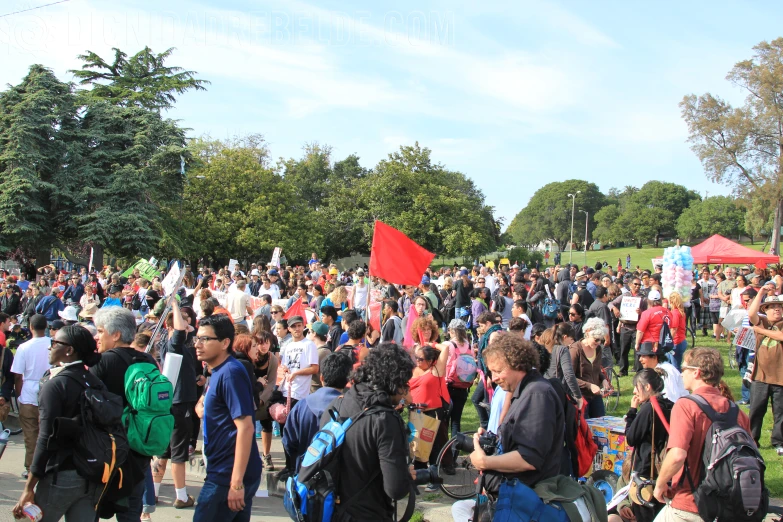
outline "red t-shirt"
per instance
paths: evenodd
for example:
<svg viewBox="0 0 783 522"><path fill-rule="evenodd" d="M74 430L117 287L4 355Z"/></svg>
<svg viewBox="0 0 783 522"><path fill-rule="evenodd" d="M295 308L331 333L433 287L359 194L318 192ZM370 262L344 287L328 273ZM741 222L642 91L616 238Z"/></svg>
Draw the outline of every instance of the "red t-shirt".
<svg viewBox="0 0 783 522"><path fill-rule="evenodd" d="M644 311L641 315L636 327L637 331L642 332L642 337L640 343L647 342L658 342L660 337L660 332L664 318L668 315L668 311L663 306L655 306Z"/></svg>
<svg viewBox="0 0 783 522"><path fill-rule="evenodd" d="M678 448L687 451L687 461L694 484L699 484L702 453L707 431L711 423L707 417L696 403L682 397L675 404L672 410L670 422L671 428L668 443L668 448ZM694 513L698 513L688 479L683 476L685 465L671 480L675 494L672 500L672 507ZM729 408L729 401L721 395L717 388L710 386L703 386L693 392L706 399L716 412L725 413ZM741 409L738 414L738 425L750 432L749 418Z"/></svg>
<svg viewBox="0 0 783 522"><path fill-rule="evenodd" d="M686 320L684 315L677 309L674 309L669 311L669 326L673 333L673 341L676 346L685 340L686 332Z"/></svg>

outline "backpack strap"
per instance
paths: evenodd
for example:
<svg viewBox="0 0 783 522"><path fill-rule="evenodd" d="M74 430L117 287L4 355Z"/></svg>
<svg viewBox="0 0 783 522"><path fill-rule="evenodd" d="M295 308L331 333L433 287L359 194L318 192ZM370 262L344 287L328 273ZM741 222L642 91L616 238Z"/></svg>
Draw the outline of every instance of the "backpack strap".
<svg viewBox="0 0 783 522"><path fill-rule="evenodd" d="M735 403L729 401L729 409L723 413L718 413L709 403L704 397L696 394L691 394L683 397L696 403L709 419L711 423L720 422L724 422L730 424L736 424L738 417L738 408Z"/></svg>

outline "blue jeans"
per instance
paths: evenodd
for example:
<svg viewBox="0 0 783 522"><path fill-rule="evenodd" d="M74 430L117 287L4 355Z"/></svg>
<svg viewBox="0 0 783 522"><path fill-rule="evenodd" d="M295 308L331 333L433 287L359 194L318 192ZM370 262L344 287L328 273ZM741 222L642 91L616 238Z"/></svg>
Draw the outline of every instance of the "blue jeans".
<svg viewBox="0 0 783 522"><path fill-rule="evenodd" d="M602 396L596 396L587 401L586 412L586 418L596 418L605 416L605 405Z"/></svg>
<svg viewBox="0 0 783 522"><path fill-rule="evenodd" d="M204 484L199 495L198 500L193 518L193 522L211 522L215 521L226 522L248 522L251 516L252 502L261 480L260 477L251 483L245 483L244 495L245 505L244 509L240 512L231 511L227 504L227 498L229 490L229 486L221 486L207 480Z"/></svg>
<svg viewBox="0 0 783 522"><path fill-rule="evenodd" d="M737 350L738 367L740 378L742 379L747 371L748 363L749 350L743 348L735 347ZM743 378L741 389L741 400L749 403L750 399L750 388L746 386Z"/></svg>
<svg viewBox="0 0 783 522"><path fill-rule="evenodd" d="M687 338L677 345L676 344L672 353L673 357L673 364L680 372L684 353L687 349Z"/></svg>
<svg viewBox="0 0 783 522"><path fill-rule="evenodd" d="M143 513L151 513L155 512L156 500L155 495L154 484L150 467L147 467L145 471L145 476L144 485L145 487L142 499L143 509Z"/></svg>

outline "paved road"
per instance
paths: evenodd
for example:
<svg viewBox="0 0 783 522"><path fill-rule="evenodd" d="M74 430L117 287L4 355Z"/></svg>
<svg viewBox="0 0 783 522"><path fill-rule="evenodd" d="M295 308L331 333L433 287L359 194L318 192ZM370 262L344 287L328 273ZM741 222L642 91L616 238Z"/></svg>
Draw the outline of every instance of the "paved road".
<svg viewBox="0 0 783 522"><path fill-rule="evenodd" d="M0 462L0 522L14 522L11 512L23 489L24 481L21 477L24 459L24 446L22 434L12 436ZM153 522L181 522L192 520L194 508L178 510L171 507L175 497L173 484L168 470L160 490L159 501L156 511L152 516ZM423 512L424 519L429 522L448 522L452 520L450 508L452 501L442 494L422 495L417 501L417 510ZM254 498L251 521L286 522L291 520L283 508L282 499L278 496L271 496L267 498ZM205 475L203 469L196 466L187 466L187 483L188 493L197 498ZM280 469L284 462L281 439L275 438L272 445L272 453L275 464ZM270 473L266 485L262 481L262 487L270 487L270 495L280 495L275 490L275 484ZM781 516L771 514L766 517L765 522L771 522ZM781 499L776 499L774 505L781 506ZM778 506L774 511L781 512Z"/></svg>

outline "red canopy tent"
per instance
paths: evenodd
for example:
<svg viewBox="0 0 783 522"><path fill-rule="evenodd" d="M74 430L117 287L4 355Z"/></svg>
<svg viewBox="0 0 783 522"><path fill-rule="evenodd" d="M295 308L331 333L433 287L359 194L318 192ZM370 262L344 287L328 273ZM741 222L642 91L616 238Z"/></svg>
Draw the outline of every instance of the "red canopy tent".
<svg viewBox="0 0 783 522"><path fill-rule="evenodd" d="M692 247L691 252L695 264L772 264L780 262L777 255L768 254L748 248L737 243L718 234L715 234L701 243Z"/></svg>

